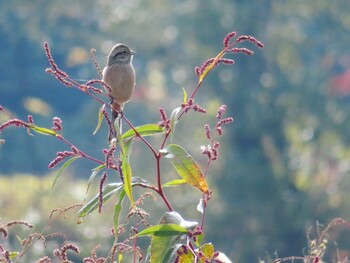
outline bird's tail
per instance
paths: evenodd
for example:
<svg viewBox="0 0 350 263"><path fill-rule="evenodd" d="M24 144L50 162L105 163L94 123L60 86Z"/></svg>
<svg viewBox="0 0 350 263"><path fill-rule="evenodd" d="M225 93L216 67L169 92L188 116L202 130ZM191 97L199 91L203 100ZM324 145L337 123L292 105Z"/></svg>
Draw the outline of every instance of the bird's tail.
<svg viewBox="0 0 350 263"><path fill-rule="evenodd" d="M108 139L110 143L113 138L117 138L118 133L119 133L119 137L122 133L122 110L120 106L118 104L118 107L114 107L112 108L117 108L118 112L116 110L112 110L112 129L110 132L109 130ZM112 102L112 106L115 106L117 105L113 105L114 103L113 104Z"/></svg>

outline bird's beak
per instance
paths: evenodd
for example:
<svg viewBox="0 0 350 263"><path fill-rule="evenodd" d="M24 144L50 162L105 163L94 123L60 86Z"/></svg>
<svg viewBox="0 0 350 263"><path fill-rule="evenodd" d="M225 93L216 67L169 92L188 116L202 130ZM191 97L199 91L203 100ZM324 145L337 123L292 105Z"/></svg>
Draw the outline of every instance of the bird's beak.
<svg viewBox="0 0 350 263"><path fill-rule="evenodd" d="M130 51L131 55L135 55L137 53L135 51L131 50Z"/></svg>

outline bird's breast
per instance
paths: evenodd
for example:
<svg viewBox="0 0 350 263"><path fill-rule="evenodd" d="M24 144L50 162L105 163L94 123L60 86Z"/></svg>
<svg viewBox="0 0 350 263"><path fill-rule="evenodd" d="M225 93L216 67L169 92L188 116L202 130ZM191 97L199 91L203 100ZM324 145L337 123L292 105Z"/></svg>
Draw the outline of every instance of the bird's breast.
<svg viewBox="0 0 350 263"><path fill-rule="evenodd" d="M114 101L119 104L124 104L130 100L135 84L135 72L133 66L130 64L114 64L104 68L103 72L103 76L102 80L108 84L111 88L111 92L107 95L113 97Z"/></svg>

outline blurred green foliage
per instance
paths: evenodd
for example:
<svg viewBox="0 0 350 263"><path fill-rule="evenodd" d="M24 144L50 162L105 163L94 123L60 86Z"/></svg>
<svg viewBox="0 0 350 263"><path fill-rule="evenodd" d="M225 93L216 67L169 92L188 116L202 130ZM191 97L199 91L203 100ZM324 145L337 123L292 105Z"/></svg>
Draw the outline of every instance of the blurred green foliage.
<svg viewBox="0 0 350 263"><path fill-rule="evenodd" d="M125 42L137 52L134 62L137 74L137 90L124 112L137 125L158 121L158 107L165 107L168 112L182 101L182 86L187 90L195 87L196 79L193 68L209 57L214 56L221 48L221 40L226 33L235 30L239 33L253 35L265 44L265 49L258 52L252 57L235 56L236 64L232 67L218 67L212 73L199 93L197 102L213 113L220 104L226 103L231 115L235 117L235 123L224 131L226 141L222 143L220 160L209 175L209 181L214 191L213 203L209 205L206 233L208 239L237 262L254 262L268 254L274 257L275 250L279 256L302 255L302 251L307 245L305 232L316 220L325 223L336 217L349 218L349 158L349 131L350 57L349 44L350 22L350 2L321 0L309 1L278 1L266 0L240 1L220 0L142 1L138 0L120 1L39 1L0 1L0 48L2 52L0 67L0 104L22 118L32 113L38 125L50 127L52 116L62 117L65 136L94 156L102 156L97 147L107 143L103 131L91 137L97 121L98 105L79 92L65 88L44 72L47 64L42 47L44 40L49 42L57 63L73 77L84 80L97 77L97 73L89 59L89 48L95 48L98 61L103 65L105 56L115 42ZM47 165L63 146L51 138L39 136L30 137L22 130L4 131L2 136L7 142L0 146L0 173L14 176L19 172L43 175L47 173ZM200 147L206 141L202 125L214 118L208 114L200 119L189 115L184 118L184 124L177 127L175 140L186 142L192 154L201 160ZM180 203L178 209L184 209L187 215L198 215L194 210L196 203L189 188L181 189L169 190L169 195ZM152 178L154 171L143 151L144 147L135 145L134 153L140 157L131 160L136 172ZM73 175L88 179L91 164L83 162L75 165ZM20 210L13 206L5 209L2 203L0 217L18 218ZM19 198L16 189L6 195ZM16 201L19 205L30 199L22 198Z"/></svg>

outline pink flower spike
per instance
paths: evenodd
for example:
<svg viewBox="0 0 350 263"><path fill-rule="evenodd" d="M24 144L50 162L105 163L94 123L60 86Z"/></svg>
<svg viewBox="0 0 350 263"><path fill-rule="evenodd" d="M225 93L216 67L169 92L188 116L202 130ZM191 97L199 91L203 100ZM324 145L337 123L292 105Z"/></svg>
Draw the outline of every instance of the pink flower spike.
<svg viewBox="0 0 350 263"><path fill-rule="evenodd" d="M107 92L105 93L110 93L111 91L111 89L109 85L101 80L97 79L93 79L88 81L84 84L89 87L87 88L90 89L91 89L91 85L95 84L99 84L104 87L105 91Z"/></svg>
<svg viewBox="0 0 350 263"><path fill-rule="evenodd" d="M202 154L204 154L208 156L208 159L211 159L212 157L211 151L208 149L206 148L202 150Z"/></svg>
<svg viewBox="0 0 350 263"><path fill-rule="evenodd" d="M214 142L213 147L215 149L217 149L219 146L220 145L219 142Z"/></svg>
<svg viewBox="0 0 350 263"><path fill-rule="evenodd" d="M196 112L205 113L206 113L206 109L202 108L197 104L196 103L193 107L193 108Z"/></svg>
<svg viewBox="0 0 350 263"><path fill-rule="evenodd" d="M0 125L0 133L6 128L11 127L9 126L22 127L29 128L30 125L23 121L19 119L12 119Z"/></svg>
<svg viewBox="0 0 350 263"><path fill-rule="evenodd" d="M104 151L105 155L105 160L106 168L112 167L114 164L114 155L116 148L116 146L112 144L111 144L110 148L108 150Z"/></svg>
<svg viewBox="0 0 350 263"><path fill-rule="evenodd" d="M202 74L209 65L214 62L215 58L211 58L207 60L206 60L199 69L199 73L201 73L198 75Z"/></svg>
<svg viewBox="0 0 350 263"><path fill-rule="evenodd" d="M194 70L195 70L196 75L199 77L201 73L201 71L200 67L196 66Z"/></svg>
<svg viewBox="0 0 350 263"><path fill-rule="evenodd" d="M216 117L217 119L221 119L223 114L225 113L227 106L225 105L221 105L218 109Z"/></svg>
<svg viewBox="0 0 350 263"><path fill-rule="evenodd" d="M184 108L184 112L187 113L191 108L191 106L185 106Z"/></svg>
<svg viewBox="0 0 350 263"><path fill-rule="evenodd" d="M28 123L31 125L35 124L34 123L32 115L28 115Z"/></svg>
<svg viewBox="0 0 350 263"><path fill-rule="evenodd" d="M58 132L56 131L61 131L62 129L62 120L58 117L54 117L53 120L53 125L52 130Z"/></svg>
<svg viewBox="0 0 350 263"><path fill-rule="evenodd" d="M104 171L100 180L99 189L99 202L98 209L99 213L101 213L103 202L103 186L107 178L107 173L105 172Z"/></svg>
<svg viewBox="0 0 350 263"><path fill-rule="evenodd" d="M231 48L233 49L229 50L229 52L238 53L242 53L248 55L253 55L254 53L253 51L247 48Z"/></svg>
<svg viewBox="0 0 350 263"><path fill-rule="evenodd" d="M232 38L236 36L236 32L231 32L229 33L224 37L223 44L225 48L228 47L229 43Z"/></svg>
<svg viewBox="0 0 350 263"><path fill-rule="evenodd" d="M92 86L84 86L87 90L91 90L93 92L98 94L102 94L104 92L102 90Z"/></svg>
<svg viewBox="0 0 350 263"><path fill-rule="evenodd" d="M217 123L217 127L219 127L223 124L228 124L232 122L233 122L233 118L232 117L228 117L228 118L223 119Z"/></svg>
<svg viewBox="0 0 350 263"><path fill-rule="evenodd" d="M167 116L165 110L163 108L159 108L160 113L161 117L161 120L164 122L168 121L167 120Z"/></svg>
<svg viewBox="0 0 350 263"><path fill-rule="evenodd" d="M248 41L256 45L257 47L262 48L264 47L263 43L259 41L255 38L249 35L243 35L239 37L234 41L237 43L243 42L244 41Z"/></svg>
<svg viewBox="0 0 350 263"><path fill-rule="evenodd" d="M232 65L236 62L232 59L220 58L222 59L217 60L217 64L221 63L224 64L228 65Z"/></svg>
<svg viewBox="0 0 350 263"><path fill-rule="evenodd" d="M213 148L211 149L212 151L212 155L210 159L213 161L217 160L218 159L218 155L217 148Z"/></svg>
<svg viewBox="0 0 350 263"><path fill-rule="evenodd" d="M107 122L109 133L110 134L114 136L115 136L115 132L114 125L110 119L106 110L106 105L104 104L102 108L102 110L103 116L106 122Z"/></svg>
<svg viewBox="0 0 350 263"><path fill-rule="evenodd" d="M59 155L59 156L56 157L48 166L49 169L51 169L55 167L58 163L62 161L65 157Z"/></svg>
<svg viewBox="0 0 350 263"><path fill-rule="evenodd" d="M71 150L77 155L80 155L80 151L74 146L71 146Z"/></svg>
<svg viewBox="0 0 350 263"><path fill-rule="evenodd" d="M59 69L54 61L53 56L52 58L51 50L50 50L48 42L45 42L44 45L45 52L52 69L49 73L54 74L60 75L60 77L65 78L69 76L64 72Z"/></svg>

